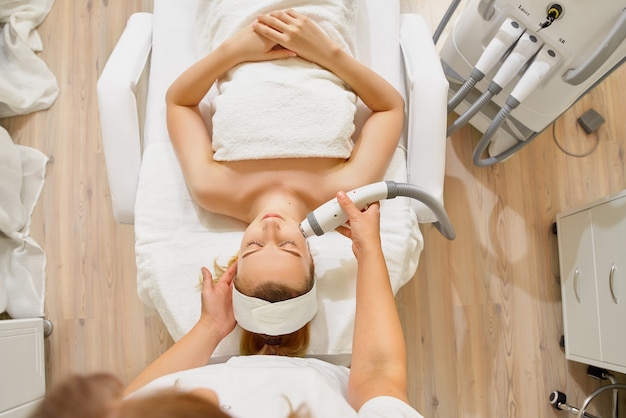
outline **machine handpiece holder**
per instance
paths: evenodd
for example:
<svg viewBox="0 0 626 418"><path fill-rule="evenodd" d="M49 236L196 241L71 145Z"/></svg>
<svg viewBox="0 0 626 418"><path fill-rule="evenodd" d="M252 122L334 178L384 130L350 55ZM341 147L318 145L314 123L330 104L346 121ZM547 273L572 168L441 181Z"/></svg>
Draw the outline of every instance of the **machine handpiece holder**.
<svg viewBox="0 0 626 418"><path fill-rule="evenodd" d="M398 183L391 181L384 181L366 185L346 193L359 209L363 210L373 203L381 200L392 199L398 196L409 197L420 201L424 204L434 213L438 220L434 225L444 237L453 240L456 235L444 208L429 192L422 188L408 183ZM348 216L341 208L335 197L329 201L308 214L307 218L299 226L305 238L315 235L319 236L340 226L348 220Z"/></svg>

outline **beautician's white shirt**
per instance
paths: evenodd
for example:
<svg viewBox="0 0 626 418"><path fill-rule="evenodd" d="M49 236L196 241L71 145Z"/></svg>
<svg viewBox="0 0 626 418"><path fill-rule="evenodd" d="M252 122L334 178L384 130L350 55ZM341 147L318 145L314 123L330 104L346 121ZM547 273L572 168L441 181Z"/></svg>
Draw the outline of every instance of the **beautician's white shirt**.
<svg viewBox="0 0 626 418"><path fill-rule="evenodd" d="M231 358L227 363L210 365L164 376L152 382L129 396L133 397L151 394L158 389L175 388L184 391L190 391L199 387L212 389L217 393L221 407L228 413L236 418L257 417L270 417L275 418L286 417L290 411L289 403L296 409L301 405L307 405L312 417L329 418L340 417L379 418L423 418L418 412L402 401L389 397L374 398L364 404L358 414L354 411L346 400L349 368L338 366L316 359L270 356L245 356Z"/></svg>

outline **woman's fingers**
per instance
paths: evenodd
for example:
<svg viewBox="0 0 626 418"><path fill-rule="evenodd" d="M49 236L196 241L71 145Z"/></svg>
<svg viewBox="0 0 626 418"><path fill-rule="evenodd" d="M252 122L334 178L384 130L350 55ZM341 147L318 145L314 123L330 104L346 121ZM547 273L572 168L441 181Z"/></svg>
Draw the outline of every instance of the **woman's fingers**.
<svg viewBox="0 0 626 418"><path fill-rule="evenodd" d="M280 17L272 14L267 14L263 15L259 15L257 18L257 21L270 30L277 34L285 32L288 28L288 23L284 22Z"/></svg>
<svg viewBox="0 0 626 418"><path fill-rule="evenodd" d="M203 283L207 283L207 281L212 283L212 275L210 271L205 267L203 267L201 268L201 272L203 279Z"/></svg>
<svg viewBox="0 0 626 418"><path fill-rule="evenodd" d="M229 286L232 282L236 274L237 263L233 263L222 275L218 280L214 281L211 272L205 267L201 267L201 272L203 280L203 287L206 288L211 289L217 284L222 282Z"/></svg>
<svg viewBox="0 0 626 418"><path fill-rule="evenodd" d="M299 26L298 21L304 18L304 16L291 9L286 10L280 10L257 16L257 21L270 29L273 29L275 33L280 33L282 34L287 32L291 29L295 29Z"/></svg>
<svg viewBox="0 0 626 418"><path fill-rule="evenodd" d="M283 12L283 13L290 18L295 20L297 19L301 19L305 17L304 15L298 12L293 9L288 9Z"/></svg>
<svg viewBox="0 0 626 418"><path fill-rule="evenodd" d="M360 211L348 196L345 192L341 191L337 193L337 199L342 209L345 211L349 218L352 218L360 213Z"/></svg>
<svg viewBox="0 0 626 418"><path fill-rule="evenodd" d="M228 268L220 278L220 282L223 282L229 285L231 284L233 280L236 275L237 265L236 261Z"/></svg>
<svg viewBox="0 0 626 418"><path fill-rule="evenodd" d="M285 10L277 10L269 13L266 15L276 19L286 26L295 23L301 15L300 15L292 9Z"/></svg>
<svg viewBox="0 0 626 418"><path fill-rule="evenodd" d="M342 235L350 239L352 238L351 229L344 225L340 225L340 226L336 228L337 233L338 232Z"/></svg>

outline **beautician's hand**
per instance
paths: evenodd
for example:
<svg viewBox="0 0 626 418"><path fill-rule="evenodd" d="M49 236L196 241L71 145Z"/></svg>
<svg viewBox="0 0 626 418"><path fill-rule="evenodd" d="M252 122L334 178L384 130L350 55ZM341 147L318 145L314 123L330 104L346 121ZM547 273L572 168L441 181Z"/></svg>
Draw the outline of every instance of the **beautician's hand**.
<svg viewBox="0 0 626 418"><path fill-rule="evenodd" d="M233 263L231 267L227 269L216 283L213 282L213 278L210 272L206 267L202 267L203 284L202 291L202 307L201 316L199 322L210 327L210 329L217 330L222 338L229 334L234 328L236 323L233 312L232 303L232 282L236 272L237 263Z"/></svg>
<svg viewBox="0 0 626 418"><path fill-rule="evenodd" d="M242 62L246 62L263 61L288 58L296 55L295 53L284 48L275 41L269 39L254 31L250 24L236 33L224 43L231 49Z"/></svg>
<svg viewBox="0 0 626 418"><path fill-rule="evenodd" d="M306 16L290 9L282 11L276 11L258 16L257 21L253 26L254 30L259 34L271 40L296 53L300 57L318 64L324 66L325 61L332 58L332 52L339 47L326 35L322 29Z"/></svg>
<svg viewBox="0 0 626 418"><path fill-rule="evenodd" d="M357 260L372 250L377 251L381 251L380 230L380 206L379 202L372 203L365 211L360 211L357 207L343 191L337 194L337 199L342 209L348 216L349 229L343 226L338 227L337 231L352 240L352 249Z"/></svg>

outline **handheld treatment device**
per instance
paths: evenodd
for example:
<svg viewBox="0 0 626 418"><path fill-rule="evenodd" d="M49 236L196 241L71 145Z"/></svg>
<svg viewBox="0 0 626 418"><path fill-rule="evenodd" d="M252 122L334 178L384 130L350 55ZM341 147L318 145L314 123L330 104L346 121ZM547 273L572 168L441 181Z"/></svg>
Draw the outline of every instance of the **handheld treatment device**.
<svg viewBox="0 0 626 418"><path fill-rule="evenodd" d="M366 185L346 193L359 209L363 210L373 203L381 200L392 199L398 196L408 197L421 201L434 213L438 220L434 225L443 236L451 240L455 239L455 232L444 208L429 192L422 188L408 183L398 183L391 181L384 181ZM300 229L305 237L309 237L315 235L319 236L340 226L348 220L348 216L341 208L335 197L310 213L300 225Z"/></svg>

